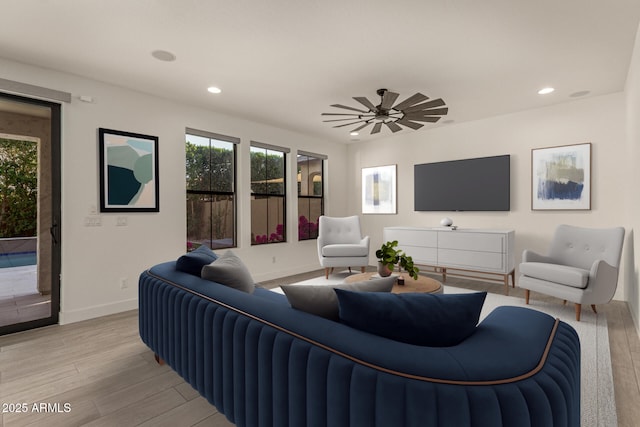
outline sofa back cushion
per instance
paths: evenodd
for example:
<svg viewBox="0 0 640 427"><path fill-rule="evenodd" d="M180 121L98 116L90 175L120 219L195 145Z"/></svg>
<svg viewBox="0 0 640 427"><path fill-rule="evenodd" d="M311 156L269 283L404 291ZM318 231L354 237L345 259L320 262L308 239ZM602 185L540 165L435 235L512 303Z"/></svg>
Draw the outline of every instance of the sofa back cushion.
<svg viewBox="0 0 640 427"><path fill-rule="evenodd" d="M255 289L255 283L249 271L240 258L235 255L231 250L227 250L224 254L211 263L202 267L202 278L206 280L212 281L249 293L253 293Z"/></svg>
<svg viewBox="0 0 640 427"><path fill-rule="evenodd" d="M184 255L180 256L176 262L176 269L180 271L200 277L201 277L201 273L202 267L211 263L219 257L208 247L203 244L196 249Z"/></svg>
<svg viewBox="0 0 640 427"><path fill-rule="evenodd" d="M395 340L411 344L434 347L445 347L457 345L475 332L487 292L460 294L405 293L401 294L379 293L360 293L337 289L336 293L339 301L339 315L340 321L354 328Z"/></svg>
<svg viewBox="0 0 640 427"><path fill-rule="evenodd" d="M296 309L332 320L339 321L339 316L338 299L335 292L335 289L347 290L365 292L390 292L396 279L395 277L391 276L383 278L377 278L349 284L325 285L283 285L281 288L285 294L291 306Z"/></svg>

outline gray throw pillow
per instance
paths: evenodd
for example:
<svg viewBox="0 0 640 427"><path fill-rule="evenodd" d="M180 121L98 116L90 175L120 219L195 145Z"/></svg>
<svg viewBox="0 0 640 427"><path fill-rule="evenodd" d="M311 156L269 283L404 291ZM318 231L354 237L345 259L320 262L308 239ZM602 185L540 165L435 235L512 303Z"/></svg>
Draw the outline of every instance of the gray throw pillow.
<svg viewBox="0 0 640 427"><path fill-rule="evenodd" d="M230 249L221 256L211 263L202 267L201 276L204 279L215 282L249 293L253 293L255 289L255 283L249 271L240 258L238 258Z"/></svg>
<svg viewBox="0 0 640 427"><path fill-rule="evenodd" d="M390 292L396 279L393 275L385 278L377 278L355 283L332 285L283 285L281 288L285 294L290 304L293 308L332 320L339 321L339 303L334 289L339 289L364 292Z"/></svg>

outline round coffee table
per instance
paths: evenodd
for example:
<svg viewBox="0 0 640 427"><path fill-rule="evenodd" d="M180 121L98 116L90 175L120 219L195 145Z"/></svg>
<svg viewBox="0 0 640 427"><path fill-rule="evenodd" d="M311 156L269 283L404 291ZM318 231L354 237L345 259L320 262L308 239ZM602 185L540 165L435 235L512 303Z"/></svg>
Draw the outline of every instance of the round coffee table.
<svg viewBox="0 0 640 427"><path fill-rule="evenodd" d="M420 292L427 293L443 293L442 285L439 281L423 276L419 275L417 280L415 280L406 274L403 274L405 285L399 285L395 282L391 292L396 293ZM364 273L361 273L348 276L344 281L346 283L351 283L369 280L374 277L379 277L378 272L368 272Z"/></svg>

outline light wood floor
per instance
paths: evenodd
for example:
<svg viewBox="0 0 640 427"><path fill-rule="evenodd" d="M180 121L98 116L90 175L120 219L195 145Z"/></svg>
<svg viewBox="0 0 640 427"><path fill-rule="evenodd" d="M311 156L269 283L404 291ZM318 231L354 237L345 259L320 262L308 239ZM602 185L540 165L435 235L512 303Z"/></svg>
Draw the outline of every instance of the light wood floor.
<svg viewBox="0 0 640 427"><path fill-rule="evenodd" d="M151 352L139 339L137 310L63 326L53 326L6 336L0 337L0 401L1 405L26 404L27 413L8 412L0 414L0 426L120 426L203 426L226 427L232 425L205 400L167 366L157 366ZM640 341L632 323L626 303L614 302L599 308L608 318L619 426L636 426L640 415ZM503 287L496 284L450 279L447 283L457 286L502 293ZM265 282L265 286L276 286L319 276L321 272L316 272ZM49 404L49 413L33 411L42 403ZM510 294L520 296L522 291L516 288ZM70 405L70 411L65 413L65 404ZM1 409L16 410L9 406Z"/></svg>

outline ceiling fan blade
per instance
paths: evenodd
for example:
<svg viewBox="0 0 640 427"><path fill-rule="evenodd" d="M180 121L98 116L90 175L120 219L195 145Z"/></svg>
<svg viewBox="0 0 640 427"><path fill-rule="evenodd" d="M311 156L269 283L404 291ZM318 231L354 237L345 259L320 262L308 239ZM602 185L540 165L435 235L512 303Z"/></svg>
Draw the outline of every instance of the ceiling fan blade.
<svg viewBox="0 0 640 427"><path fill-rule="evenodd" d="M401 111L402 110L409 107L429 99L428 97L420 93L416 93L405 100L394 106L393 109Z"/></svg>
<svg viewBox="0 0 640 427"><path fill-rule="evenodd" d="M356 111L363 113L367 113L368 111L363 110L339 104L332 104L331 106L333 107L346 109Z"/></svg>
<svg viewBox="0 0 640 427"><path fill-rule="evenodd" d="M393 92L387 91L385 91L383 97L382 96L381 108L386 109L390 109L399 95L399 94Z"/></svg>
<svg viewBox="0 0 640 427"><path fill-rule="evenodd" d="M433 100L420 104L419 104L406 108L402 111L406 113L419 110L431 108L443 106L445 105L445 102L440 98Z"/></svg>
<svg viewBox="0 0 640 427"><path fill-rule="evenodd" d="M378 122L376 123L375 123L373 128L371 132L371 134L375 134L380 132L382 126L382 122Z"/></svg>
<svg viewBox="0 0 640 427"><path fill-rule="evenodd" d="M373 122L369 121L364 124L352 130L351 132L357 132L372 124L372 123Z"/></svg>
<svg viewBox="0 0 640 427"><path fill-rule="evenodd" d="M434 123L441 119L441 117L439 116L429 116L417 115L415 116L406 116L401 120L407 120L425 122L429 122Z"/></svg>
<svg viewBox="0 0 640 427"><path fill-rule="evenodd" d="M364 122L365 120L359 120L354 122L342 124L334 126L332 127L335 128L336 128L348 126Z"/></svg>
<svg viewBox="0 0 640 427"><path fill-rule="evenodd" d="M321 113L321 115L326 116L352 116L359 117L360 115L361 114L351 113Z"/></svg>
<svg viewBox="0 0 640 427"><path fill-rule="evenodd" d="M395 122L398 124L403 125L415 130L419 129L424 126L423 124L414 122L409 120L405 118L402 119Z"/></svg>
<svg viewBox="0 0 640 427"><path fill-rule="evenodd" d="M421 110L409 112L405 112L405 115L419 115L426 116L443 115L447 115L448 111L448 108L441 108L437 109L431 109Z"/></svg>
<svg viewBox="0 0 640 427"><path fill-rule="evenodd" d="M348 118L333 119L327 120L323 120L323 122L329 122L346 121L351 121L362 118L360 117L350 117Z"/></svg>
<svg viewBox="0 0 640 427"><path fill-rule="evenodd" d="M388 122L384 122L387 127L394 133L399 131L402 130L402 127L397 124L393 121L386 121Z"/></svg>
<svg viewBox="0 0 640 427"><path fill-rule="evenodd" d="M365 97L353 97L353 99L359 102L363 105L367 107L369 110L370 111L375 112L376 110L376 106L375 106Z"/></svg>

